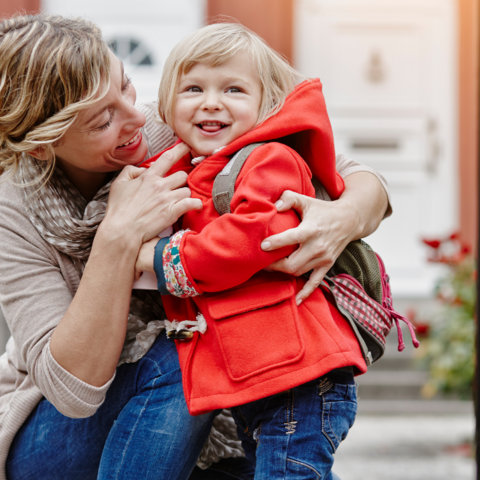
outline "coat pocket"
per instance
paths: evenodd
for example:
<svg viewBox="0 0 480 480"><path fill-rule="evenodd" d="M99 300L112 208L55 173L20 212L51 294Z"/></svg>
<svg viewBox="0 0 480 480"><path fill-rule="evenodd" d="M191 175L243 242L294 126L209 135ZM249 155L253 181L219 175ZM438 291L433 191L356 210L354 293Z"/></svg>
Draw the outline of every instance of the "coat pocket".
<svg viewBox="0 0 480 480"><path fill-rule="evenodd" d="M297 362L304 354L304 346L299 329L297 307L295 303L295 292L292 280L259 282L254 280L234 289L216 294L208 294L205 302L209 317L214 321L210 322L215 330L229 377L235 381L241 381L269 370Z"/></svg>

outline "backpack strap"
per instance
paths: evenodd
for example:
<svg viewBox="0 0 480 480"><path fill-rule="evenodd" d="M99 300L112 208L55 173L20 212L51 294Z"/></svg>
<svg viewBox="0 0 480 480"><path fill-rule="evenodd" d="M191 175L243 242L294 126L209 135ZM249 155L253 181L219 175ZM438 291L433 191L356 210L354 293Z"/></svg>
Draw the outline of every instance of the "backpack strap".
<svg viewBox="0 0 480 480"><path fill-rule="evenodd" d="M254 143L247 146L238 151L231 159L215 179L212 192L212 196L215 208L220 215L227 213L231 213L230 204L235 191L235 182L245 162L254 149L264 144L265 142Z"/></svg>

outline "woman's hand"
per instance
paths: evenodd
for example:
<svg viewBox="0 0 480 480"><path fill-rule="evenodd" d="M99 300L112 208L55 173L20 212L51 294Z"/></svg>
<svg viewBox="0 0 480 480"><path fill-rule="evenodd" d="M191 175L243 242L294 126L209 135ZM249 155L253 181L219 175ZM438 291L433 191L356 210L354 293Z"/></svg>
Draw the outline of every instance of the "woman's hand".
<svg viewBox="0 0 480 480"><path fill-rule="evenodd" d="M154 268L154 260L155 248L160 238L156 237L143 244L140 249L135 266L135 280L138 280L144 271L155 273Z"/></svg>
<svg viewBox="0 0 480 480"><path fill-rule="evenodd" d="M190 198L190 190L184 186L188 175L184 172L177 172L167 178L163 177L176 162L190 151L189 147L184 144L180 144L166 152L148 169L129 166L124 169L112 185L105 218L102 224L103 230L108 229L116 235L133 235L138 243L138 249L144 243L153 238L160 232L177 221L180 216L191 210L198 210L202 208L201 200Z"/></svg>
<svg viewBox="0 0 480 480"><path fill-rule="evenodd" d="M269 269L283 272L298 276L312 270L311 277L296 297L298 305L311 294L319 285L328 271L349 242L367 236L376 230L384 215L388 204L387 195L381 184L374 175L364 172L359 172L348 176L345 180L346 190L339 199L331 202L310 198L291 191L284 192L276 205L279 212L293 208L301 215L302 221L298 227L267 238L261 244L262 250L273 250L287 245L300 244L299 248L291 255L270 265Z"/></svg>

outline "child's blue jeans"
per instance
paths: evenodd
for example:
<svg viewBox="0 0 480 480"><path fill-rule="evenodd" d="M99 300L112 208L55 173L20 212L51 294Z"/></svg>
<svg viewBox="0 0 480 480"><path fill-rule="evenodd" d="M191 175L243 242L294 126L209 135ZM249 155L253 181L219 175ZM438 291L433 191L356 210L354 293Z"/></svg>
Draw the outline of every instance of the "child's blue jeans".
<svg viewBox="0 0 480 480"><path fill-rule="evenodd" d="M315 479L330 480L337 477L333 476L331 471L334 459L334 454L340 443L346 436L355 419L357 408L356 389L352 370L347 368L332 371L320 378L279 394L231 409L237 425L238 432L247 456L255 465L255 480L272 480L279 479L298 480Z"/></svg>
<svg viewBox="0 0 480 480"><path fill-rule="evenodd" d="M186 480L194 468L197 458L208 435L215 412L195 417L189 415L183 393L181 372L174 343L163 334L159 336L149 352L138 362L120 366L104 402L94 415L88 418L74 419L63 416L49 401L43 399L29 417L17 434L10 449L6 465L7 479L15 480ZM196 468L190 479L205 478L222 480L251 478L251 468L246 459L228 459L203 472Z"/></svg>

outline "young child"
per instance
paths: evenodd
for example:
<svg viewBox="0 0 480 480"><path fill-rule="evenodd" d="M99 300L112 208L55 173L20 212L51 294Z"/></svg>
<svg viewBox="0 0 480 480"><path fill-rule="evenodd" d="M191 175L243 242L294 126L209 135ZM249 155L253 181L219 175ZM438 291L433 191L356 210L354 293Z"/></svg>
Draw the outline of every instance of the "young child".
<svg viewBox="0 0 480 480"><path fill-rule="evenodd" d="M275 203L286 189L314 197L311 171L333 199L339 198L345 185L336 171L333 138L319 80L307 80L294 88L296 72L257 36L239 24L218 24L205 27L187 37L174 48L166 63L159 93L160 116L193 151L171 169L187 171L192 196L203 200L203 210L188 212L180 221L180 229L173 236L160 240L155 248L155 270L168 318L175 325L184 321L195 331L191 339L177 344L183 376L185 397L191 414L231 407L246 454L256 465L256 478L331 478L333 454L353 423L357 406L353 372L366 372L366 365L354 333L348 323L319 289L298 306L294 296L306 282L304 278L263 270L271 263L291 254L295 247L266 252L261 249L262 239L298 225L299 219L293 210L278 214ZM229 213L220 216L215 209L212 198L213 182L235 153L256 142L268 142L251 152L238 177Z"/></svg>

